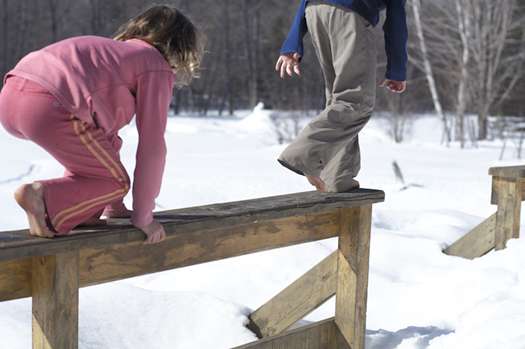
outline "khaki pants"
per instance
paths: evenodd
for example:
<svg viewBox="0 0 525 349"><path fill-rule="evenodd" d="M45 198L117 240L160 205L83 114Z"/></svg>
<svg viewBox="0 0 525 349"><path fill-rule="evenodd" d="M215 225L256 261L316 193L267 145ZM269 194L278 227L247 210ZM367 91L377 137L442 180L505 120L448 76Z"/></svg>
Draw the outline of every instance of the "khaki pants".
<svg viewBox="0 0 525 349"><path fill-rule="evenodd" d="M349 9L317 1L309 1L306 11L307 26L324 76L326 89L326 107L313 121L309 123L279 157L279 163L300 174L322 177L328 192L341 192L349 190L356 186L354 178L360 170L360 152L358 140L358 134L371 117L375 102L376 80L376 53L373 27L362 17Z"/></svg>

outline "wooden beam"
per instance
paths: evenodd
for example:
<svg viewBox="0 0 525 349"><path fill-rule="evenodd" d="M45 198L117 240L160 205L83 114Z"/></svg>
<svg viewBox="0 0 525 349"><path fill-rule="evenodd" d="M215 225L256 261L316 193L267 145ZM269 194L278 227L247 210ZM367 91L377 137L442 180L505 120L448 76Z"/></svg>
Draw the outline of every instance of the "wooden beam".
<svg viewBox="0 0 525 349"><path fill-rule="evenodd" d="M335 323L351 349L365 349L366 318L370 246L371 228L371 217L372 207L370 205L361 207L345 209L340 209L340 231L338 261L338 275L336 301Z"/></svg>
<svg viewBox="0 0 525 349"><path fill-rule="evenodd" d="M248 225L261 221L267 221L330 212L342 207L353 207L370 204L384 200L384 192L375 190L361 189L348 193L322 193L312 192L291 194L264 198L174 210L156 213L155 217L163 223L168 236L224 229L244 225ZM128 224L128 226L110 227L101 227L90 229L76 230L73 235L52 239L44 239L31 236L27 230L11 232L0 232L0 261L19 259L25 257L52 255L77 249L92 248L109 248L117 244L140 242L144 241L144 233Z"/></svg>
<svg viewBox="0 0 525 349"><path fill-rule="evenodd" d="M336 289L337 271L337 260L338 254L337 251L327 257L282 291L265 304L260 307L250 315L251 325L248 327L260 337L274 336L284 331L322 304L335 294Z"/></svg>
<svg viewBox="0 0 525 349"><path fill-rule="evenodd" d="M270 249L335 237L339 234L338 211L315 213L277 219L259 220L212 230L193 231L177 230L168 224L173 233L167 236L167 240L157 245L145 245L140 241L125 242L104 248L85 248L80 251L80 286L83 287L166 270L237 256ZM0 301L31 296L31 266L30 259L24 258L13 261L0 263Z"/></svg>
<svg viewBox="0 0 525 349"><path fill-rule="evenodd" d="M443 251L448 255L461 257L469 259L477 258L482 256L494 249L495 245L496 212L468 233L448 247Z"/></svg>
<svg viewBox="0 0 525 349"><path fill-rule="evenodd" d="M352 349L342 340L340 334L338 337L337 329L334 322L334 318L328 319L285 332L279 335L265 338L261 340L236 347L231 349Z"/></svg>
<svg viewBox="0 0 525 349"><path fill-rule="evenodd" d="M39 257L33 257L32 292L32 323L33 349L74 349L78 347L78 296L79 278L78 269L79 265L78 252L74 251L55 256Z"/></svg>
<svg viewBox="0 0 525 349"><path fill-rule="evenodd" d="M16 260L4 262L0 262L0 301L4 301L18 299L31 296L32 289L31 285L32 281L32 258L25 258Z"/></svg>
<svg viewBox="0 0 525 349"><path fill-rule="evenodd" d="M498 206L496 216L495 239L495 247L497 251L505 248L507 241L513 238L519 238L521 204L521 193L520 182L516 180L509 180L505 178L494 177L493 198L496 197Z"/></svg>
<svg viewBox="0 0 525 349"><path fill-rule="evenodd" d="M491 167L489 170L489 174L492 176L511 178L525 178L525 166L505 166L501 167Z"/></svg>

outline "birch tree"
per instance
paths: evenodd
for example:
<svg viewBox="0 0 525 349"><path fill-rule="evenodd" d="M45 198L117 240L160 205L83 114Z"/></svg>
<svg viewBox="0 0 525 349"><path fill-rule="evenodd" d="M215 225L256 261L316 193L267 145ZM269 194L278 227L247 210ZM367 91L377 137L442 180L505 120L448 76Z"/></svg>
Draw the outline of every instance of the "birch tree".
<svg viewBox="0 0 525 349"><path fill-rule="evenodd" d="M478 115L478 139L482 140L487 138L488 130L488 116L493 107L500 105L509 95L522 75L525 59L524 54L525 44L525 17L517 15L516 9L518 4L516 0L501 0L497 1L487 0L469 0L473 2L471 8L472 42L471 46L473 63L472 69L474 78L472 91Z"/></svg>
<svg viewBox="0 0 525 349"><path fill-rule="evenodd" d="M467 106L467 86L470 76L469 76L470 48L470 13L471 9L468 2L466 3L462 0L454 0L457 13L458 30L461 44L460 51L459 68L460 72L459 77L459 82L457 94L456 115L457 124L456 125L457 133L461 148L465 148L465 113Z"/></svg>
<svg viewBox="0 0 525 349"><path fill-rule="evenodd" d="M423 29L423 25L421 19L421 4L420 0L412 0L411 3L416 31L416 33L419 43L419 47L421 55L421 65L422 65L431 95L435 111L437 113L443 124L443 138L448 146L451 139L451 134L447 119L443 109L436 85L433 68L429 58L426 41Z"/></svg>

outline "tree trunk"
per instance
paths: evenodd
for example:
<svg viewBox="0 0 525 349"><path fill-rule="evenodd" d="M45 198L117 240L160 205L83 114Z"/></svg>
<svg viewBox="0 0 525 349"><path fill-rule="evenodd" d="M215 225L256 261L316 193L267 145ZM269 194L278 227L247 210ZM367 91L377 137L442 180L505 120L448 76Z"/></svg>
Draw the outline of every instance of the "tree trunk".
<svg viewBox="0 0 525 349"><path fill-rule="evenodd" d="M458 17L458 30L460 35L462 47L462 55L460 63L461 69L456 108L457 114L457 129L456 139L460 141L461 148L464 148L465 144L465 112L467 104L467 97L466 90L469 77L468 66L470 58L469 36L470 20L470 13L464 9L464 7L460 0L455 0Z"/></svg>
<svg viewBox="0 0 525 349"><path fill-rule="evenodd" d="M478 131L478 140L483 140L487 139L488 135L488 110L484 108L478 112L478 126L479 130Z"/></svg>
<svg viewBox="0 0 525 349"><path fill-rule="evenodd" d="M435 111L443 123L443 130L447 146L451 140L451 134L447 119L444 113L435 82L433 70L429 58L420 15L421 11L421 4L420 0L412 0L412 7L414 15L414 21L416 26L416 30L419 41L423 62L425 74L428 84L429 90L430 90Z"/></svg>

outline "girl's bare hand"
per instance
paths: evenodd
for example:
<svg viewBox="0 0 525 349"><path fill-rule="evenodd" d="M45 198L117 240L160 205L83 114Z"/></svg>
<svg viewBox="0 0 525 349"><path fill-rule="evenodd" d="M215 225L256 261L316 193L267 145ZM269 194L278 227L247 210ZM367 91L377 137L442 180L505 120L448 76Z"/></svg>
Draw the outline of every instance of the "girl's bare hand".
<svg viewBox="0 0 525 349"><path fill-rule="evenodd" d="M299 76L301 75L300 66L300 60L301 56L297 53L292 54L288 54L282 55L278 58L275 68L276 71L280 72L281 79L285 79L285 74L287 74L291 77L293 76L293 72Z"/></svg>
<svg viewBox="0 0 525 349"><path fill-rule="evenodd" d="M138 229L140 229L146 234L147 238L144 243L145 244L154 244L158 243L162 241L166 238L166 234L164 228L160 223L155 220L153 220L150 224L145 227L141 228Z"/></svg>

